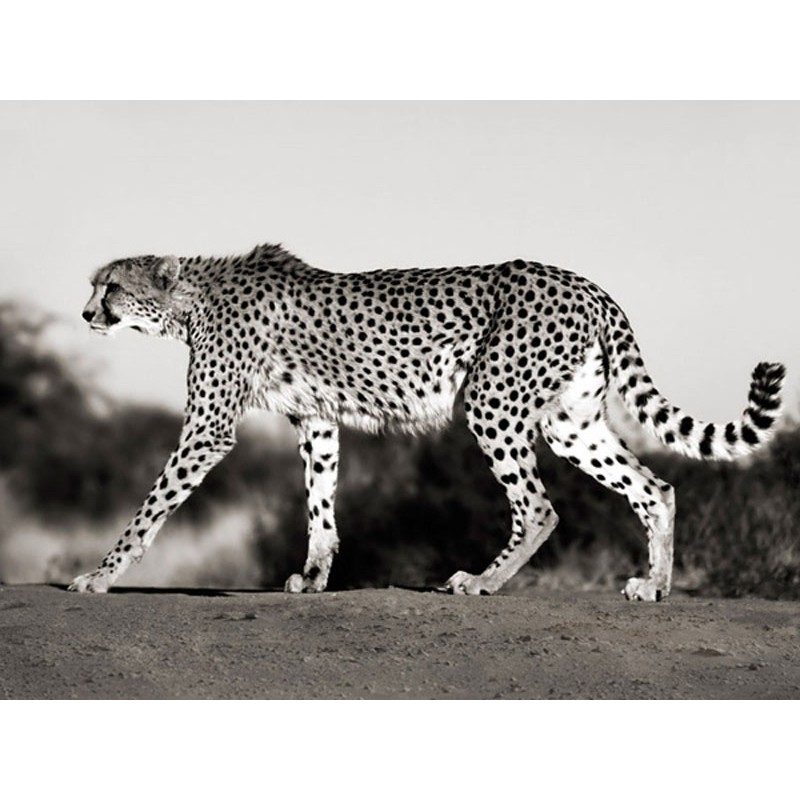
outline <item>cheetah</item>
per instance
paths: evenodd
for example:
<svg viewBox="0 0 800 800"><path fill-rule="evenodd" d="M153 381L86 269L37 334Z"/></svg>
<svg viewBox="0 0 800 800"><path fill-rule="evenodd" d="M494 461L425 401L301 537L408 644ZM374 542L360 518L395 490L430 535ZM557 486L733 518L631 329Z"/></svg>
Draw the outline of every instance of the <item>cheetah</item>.
<svg viewBox="0 0 800 800"><path fill-rule="evenodd" d="M497 557L478 576L459 570L441 587L455 594L494 594L526 563L555 529L558 519L540 478L534 448L537 438L606 487L625 496L648 534L649 575L629 579L621 591L628 600L657 601L670 593L673 556L674 492L637 459L607 423L607 398L612 386L642 426L670 449L700 459L731 459L749 453L769 439L780 411L784 366L760 362L753 371L748 405L739 420L723 424L700 422L672 405L653 385L624 312L600 287L571 271L521 260L483 266L399 269L342 274L311 267L279 245L263 244L244 255L221 257L140 256L115 261L97 270L83 317L93 330L106 335L128 327L150 335L180 339L190 347L185 418L177 446L130 524L97 569L74 579L70 591L105 592L151 546L160 528L235 444L237 423L244 411L257 407L286 415L297 431L308 504L308 552L303 570L286 580L287 592L317 592L325 590L338 540L334 511L341 424L372 432L402 431L420 433L447 425L460 392L468 425L495 476L506 491L511 511L511 538Z"/></svg>

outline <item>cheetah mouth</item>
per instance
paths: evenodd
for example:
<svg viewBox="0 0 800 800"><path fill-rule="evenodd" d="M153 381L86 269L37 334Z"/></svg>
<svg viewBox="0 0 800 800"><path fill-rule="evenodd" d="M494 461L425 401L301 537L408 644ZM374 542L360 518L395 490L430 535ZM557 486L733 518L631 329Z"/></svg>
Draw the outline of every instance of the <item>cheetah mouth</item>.
<svg viewBox="0 0 800 800"><path fill-rule="evenodd" d="M106 298L102 298L101 305L105 318L105 328L111 328L120 322L121 318L114 314L109 307L106 301Z"/></svg>
<svg viewBox="0 0 800 800"><path fill-rule="evenodd" d="M102 333L107 333L119 323L121 322L121 319L112 313L105 309L104 310L104 320L94 321L90 324L90 329L95 332Z"/></svg>

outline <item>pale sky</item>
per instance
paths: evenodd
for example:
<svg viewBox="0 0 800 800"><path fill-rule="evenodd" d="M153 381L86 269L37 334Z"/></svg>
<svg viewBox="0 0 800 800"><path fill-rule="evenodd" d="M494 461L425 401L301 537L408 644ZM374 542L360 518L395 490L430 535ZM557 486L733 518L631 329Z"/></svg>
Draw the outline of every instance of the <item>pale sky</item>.
<svg viewBox="0 0 800 800"><path fill-rule="evenodd" d="M342 272L377 268L491 263L520 257L566 267L589 277L609 292L628 313L655 384L674 403L707 421L727 421L745 408L751 370L758 360L784 361L789 369L787 396L795 415L800 404L800 279L797 268L800 209L800 103L503 103L300 102L296 103L0 103L0 299L18 298L60 316L54 335L111 395L182 409L187 352L185 346L124 331L114 339L91 335L80 317L93 269L114 258L145 253L186 255L238 253L260 242L280 242L310 264Z"/></svg>

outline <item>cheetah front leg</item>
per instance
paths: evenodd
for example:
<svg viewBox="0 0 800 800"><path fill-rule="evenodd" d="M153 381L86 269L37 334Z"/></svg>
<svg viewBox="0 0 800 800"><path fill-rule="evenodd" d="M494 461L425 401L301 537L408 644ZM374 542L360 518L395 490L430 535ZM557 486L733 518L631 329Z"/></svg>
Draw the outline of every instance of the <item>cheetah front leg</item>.
<svg viewBox="0 0 800 800"><path fill-rule="evenodd" d="M320 592L326 588L334 553L338 550L338 540L334 513L339 451L339 436L336 424L317 418L307 418L296 421L295 425L298 435L300 452L304 462L306 491L308 511L308 535L309 539L308 554L302 574L292 574L286 582L285 591L294 593L301 592Z"/></svg>
<svg viewBox="0 0 800 800"><path fill-rule="evenodd" d="M76 592L105 593L133 563L140 561L168 517L186 500L214 466L228 453L235 443L233 426L225 432L217 428L215 434L210 435L205 425L194 425L188 420L182 431L178 446L173 452L144 502L113 549L107 554L98 568L92 572L76 577L68 589Z"/></svg>

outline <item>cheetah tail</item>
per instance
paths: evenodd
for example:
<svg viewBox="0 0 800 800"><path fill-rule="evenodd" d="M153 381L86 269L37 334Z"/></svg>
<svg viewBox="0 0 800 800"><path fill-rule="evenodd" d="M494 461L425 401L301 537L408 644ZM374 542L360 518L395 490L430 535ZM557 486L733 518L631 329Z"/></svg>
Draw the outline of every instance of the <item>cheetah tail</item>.
<svg viewBox="0 0 800 800"><path fill-rule="evenodd" d="M780 393L785 375L785 366L779 363L760 362L753 371L747 407L738 420L724 424L706 423L687 415L680 409L670 405L667 399L656 389L647 373L633 337L629 336L618 344L608 348L610 370L625 406L649 433L671 449L693 458L704 459L731 460L754 451L772 438L776 421L780 416L782 405Z"/></svg>

